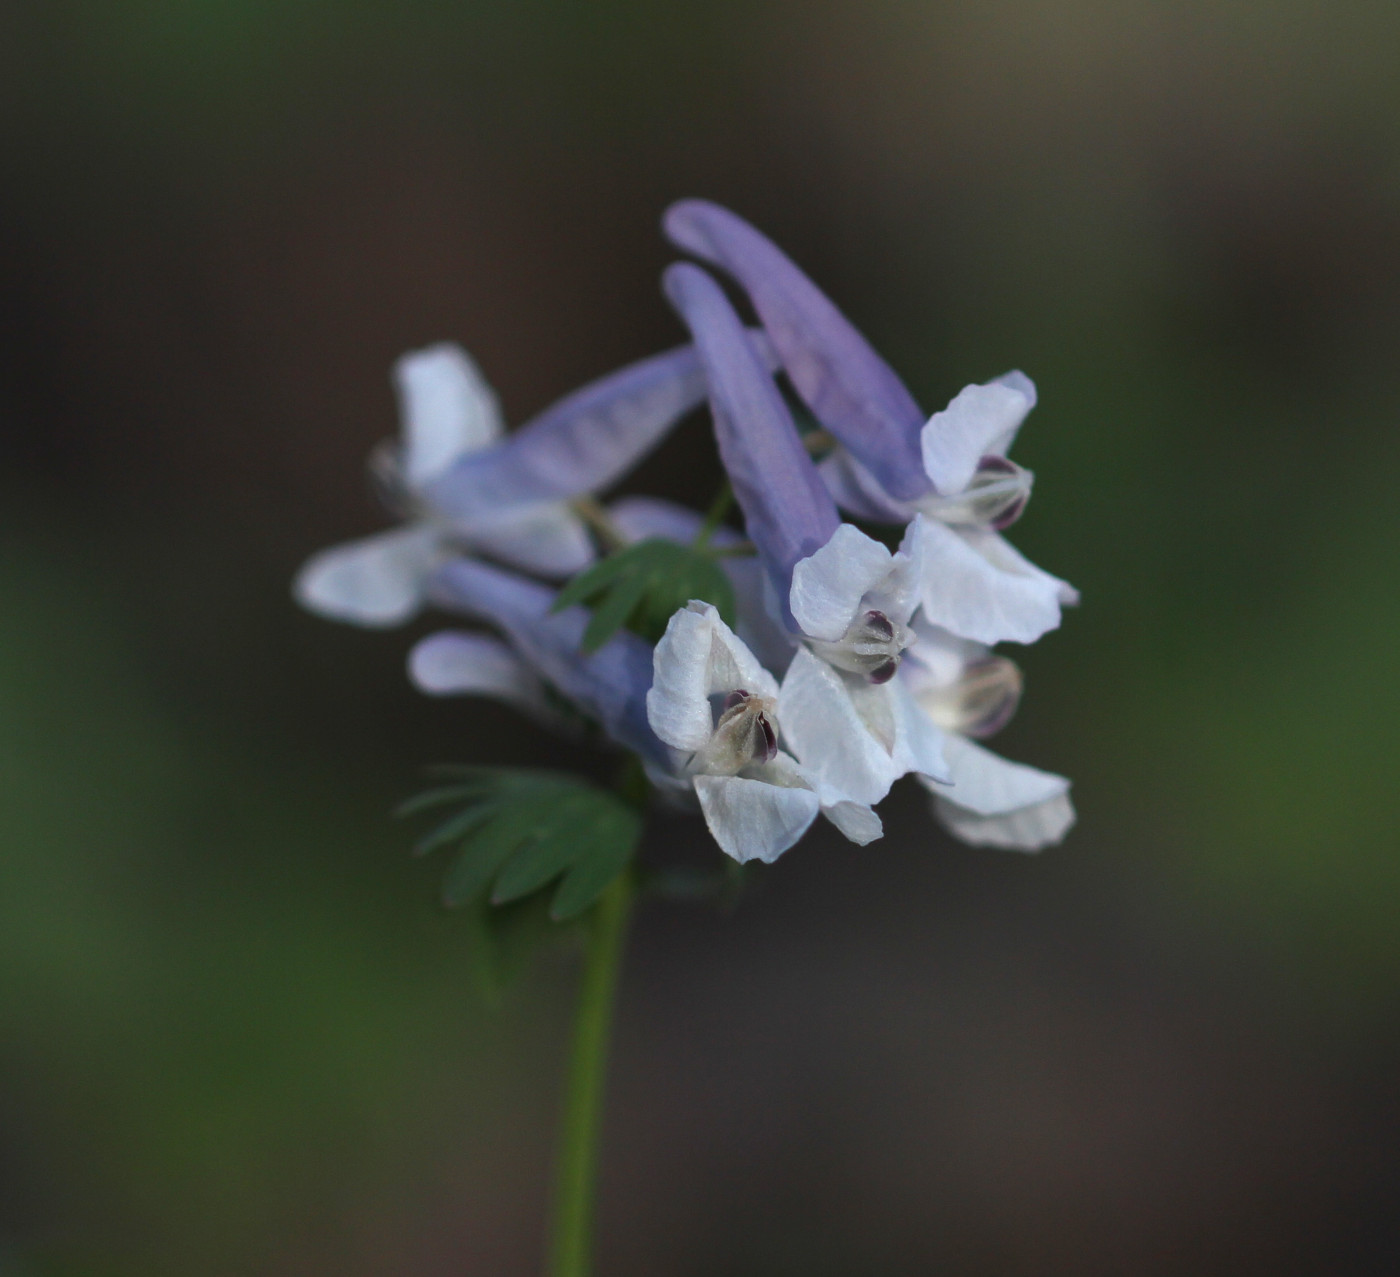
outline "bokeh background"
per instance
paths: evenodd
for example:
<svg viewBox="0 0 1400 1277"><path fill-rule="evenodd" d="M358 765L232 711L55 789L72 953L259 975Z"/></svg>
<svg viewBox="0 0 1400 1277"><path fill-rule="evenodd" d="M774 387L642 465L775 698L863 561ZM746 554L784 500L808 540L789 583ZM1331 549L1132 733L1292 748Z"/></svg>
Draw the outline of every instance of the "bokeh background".
<svg viewBox="0 0 1400 1277"><path fill-rule="evenodd" d="M1037 859L963 848L933 829L912 786L890 798L887 839L864 850L816 833L732 916L657 904L641 917L620 1007L602 1202L601 1271L613 1277L1368 1273L1396 1271L1400 938L1397 341L1400 336L1400 10L1389 0L747 2L338 0L10 0L0 12L0 1266L4 1277L527 1274L536 1270L574 966L567 952L544 957L494 1003L473 974L469 928L436 905L437 867L406 856L413 833L387 815L439 761L580 762L498 708L417 698L401 673L410 635L340 629L294 610L287 582L313 549L384 526L362 476L367 450L395 428L387 370L405 348L451 337L475 353L516 422L582 381L682 338L658 291L661 208L684 194L727 202L777 237L861 325L931 410L966 383L1022 366L1042 390L1017 454L1039 477L1017 544L1083 590L1085 605L1023 658L1030 691L1002 751L1074 777L1081 822L1064 846ZM633 488L697 500L716 467L698 415L638 474ZM651 847L700 845L692 825L658 823Z"/></svg>

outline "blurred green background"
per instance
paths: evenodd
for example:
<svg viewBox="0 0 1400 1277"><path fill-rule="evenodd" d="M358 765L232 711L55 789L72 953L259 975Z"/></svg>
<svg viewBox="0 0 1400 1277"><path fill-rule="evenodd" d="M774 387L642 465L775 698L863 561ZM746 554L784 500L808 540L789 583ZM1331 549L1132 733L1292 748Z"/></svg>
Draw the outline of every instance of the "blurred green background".
<svg viewBox="0 0 1400 1277"><path fill-rule="evenodd" d="M395 429L387 369L405 348L450 337L474 352L516 422L585 379L681 339L658 291L661 208L687 194L726 202L777 237L868 333L931 410L966 383L1022 366L1042 392L1016 453L1039 477L1019 547L1083 589L1085 605L1024 657L1030 691L1002 752L1072 776L1082 821L1063 847L1034 859L963 848L934 830L912 786L889 800L886 840L864 849L814 834L734 917L658 905L642 916L622 997L602 1204L601 1271L611 1277L1389 1273L1400 1263L1398 692L1397 350L1400 346L1400 9L1392 3L898 2L292 0L13 0L0 10L0 1267L3 1276L528 1274L536 1268L573 968L566 953L544 961L496 1007L478 989L464 920L436 907L437 867L405 856L412 834L387 816L437 761L581 762L497 708L416 698L401 674L410 635L357 633L297 613L287 583L311 550L383 526L361 471L369 447ZM635 477L634 488L698 501L716 466L699 416ZM700 846L693 824L660 822L652 845Z"/></svg>

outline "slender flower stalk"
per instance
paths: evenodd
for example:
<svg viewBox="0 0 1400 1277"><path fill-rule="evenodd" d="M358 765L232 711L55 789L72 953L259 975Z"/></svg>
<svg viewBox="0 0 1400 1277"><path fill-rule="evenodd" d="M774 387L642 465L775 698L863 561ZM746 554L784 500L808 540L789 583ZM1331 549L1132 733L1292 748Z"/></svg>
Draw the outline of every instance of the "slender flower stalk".
<svg viewBox="0 0 1400 1277"><path fill-rule="evenodd" d="M547 1270L548 1277L591 1277L595 1203L608 1047L619 978L635 893L631 874L622 874L602 896L592 918L576 1016L557 1163L556 1195Z"/></svg>

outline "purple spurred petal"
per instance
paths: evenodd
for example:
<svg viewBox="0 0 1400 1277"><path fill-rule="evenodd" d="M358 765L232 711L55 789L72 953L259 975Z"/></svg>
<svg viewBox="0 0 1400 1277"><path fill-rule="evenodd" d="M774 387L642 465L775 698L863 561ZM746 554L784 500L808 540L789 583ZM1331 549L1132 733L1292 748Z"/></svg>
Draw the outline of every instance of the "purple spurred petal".
<svg viewBox="0 0 1400 1277"><path fill-rule="evenodd" d="M667 235L677 246L729 272L747 291L796 390L819 420L881 484L891 497L909 502L925 494L929 487L921 462L919 436L926 417L899 378L858 331L802 271L767 237L730 211L704 200L684 200L670 206L662 222Z"/></svg>
<svg viewBox="0 0 1400 1277"><path fill-rule="evenodd" d="M718 449L745 517L746 527L786 607L793 566L826 544L841 524L837 510L800 438L784 401L740 320L715 280L694 265L678 263L665 270L664 285L668 298L691 331L707 379Z"/></svg>
<svg viewBox="0 0 1400 1277"><path fill-rule="evenodd" d="M639 637L624 629L592 655L581 654L580 645L590 614L577 606L552 614L555 591L529 580L470 559L458 559L437 570L429 584L429 598L440 606L498 626L527 665L599 723L615 741L664 766L668 756L647 723L646 695L652 681L652 647Z"/></svg>
<svg viewBox="0 0 1400 1277"><path fill-rule="evenodd" d="M684 346L627 366L559 400L494 447L464 457L426 488L429 505L468 528L476 521L498 518L503 510L566 499L608 487L654 447L685 413L705 400L705 380L693 347Z"/></svg>

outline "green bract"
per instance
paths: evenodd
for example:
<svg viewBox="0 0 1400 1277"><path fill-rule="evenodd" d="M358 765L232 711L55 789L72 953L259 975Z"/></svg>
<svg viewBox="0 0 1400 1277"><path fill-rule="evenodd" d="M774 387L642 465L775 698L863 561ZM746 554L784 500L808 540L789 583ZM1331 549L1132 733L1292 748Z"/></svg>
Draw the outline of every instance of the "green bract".
<svg viewBox="0 0 1400 1277"><path fill-rule="evenodd" d="M622 799L580 778L552 771L479 767L459 769L459 782L424 793L402 806L399 814L406 815L461 802L461 808L419 842L415 850L421 855L455 843L460 849L444 877L444 903L457 907L486 896L494 907L516 902L558 881L548 912L558 922L583 913L630 863L642 830L642 813Z"/></svg>
<svg viewBox="0 0 1400 1277"><path fill-rule="evenodd" d="M623 626L654 643L664 632L672 615L694 598L713 604L728 624L734 624L736 607L733 587L710 551L656 538L644 540L619 550L574 578L558 595L551 609L556 612L574 604L589 604L594 613L584 633L581 648L584 653L594 653Z"/></svg>

